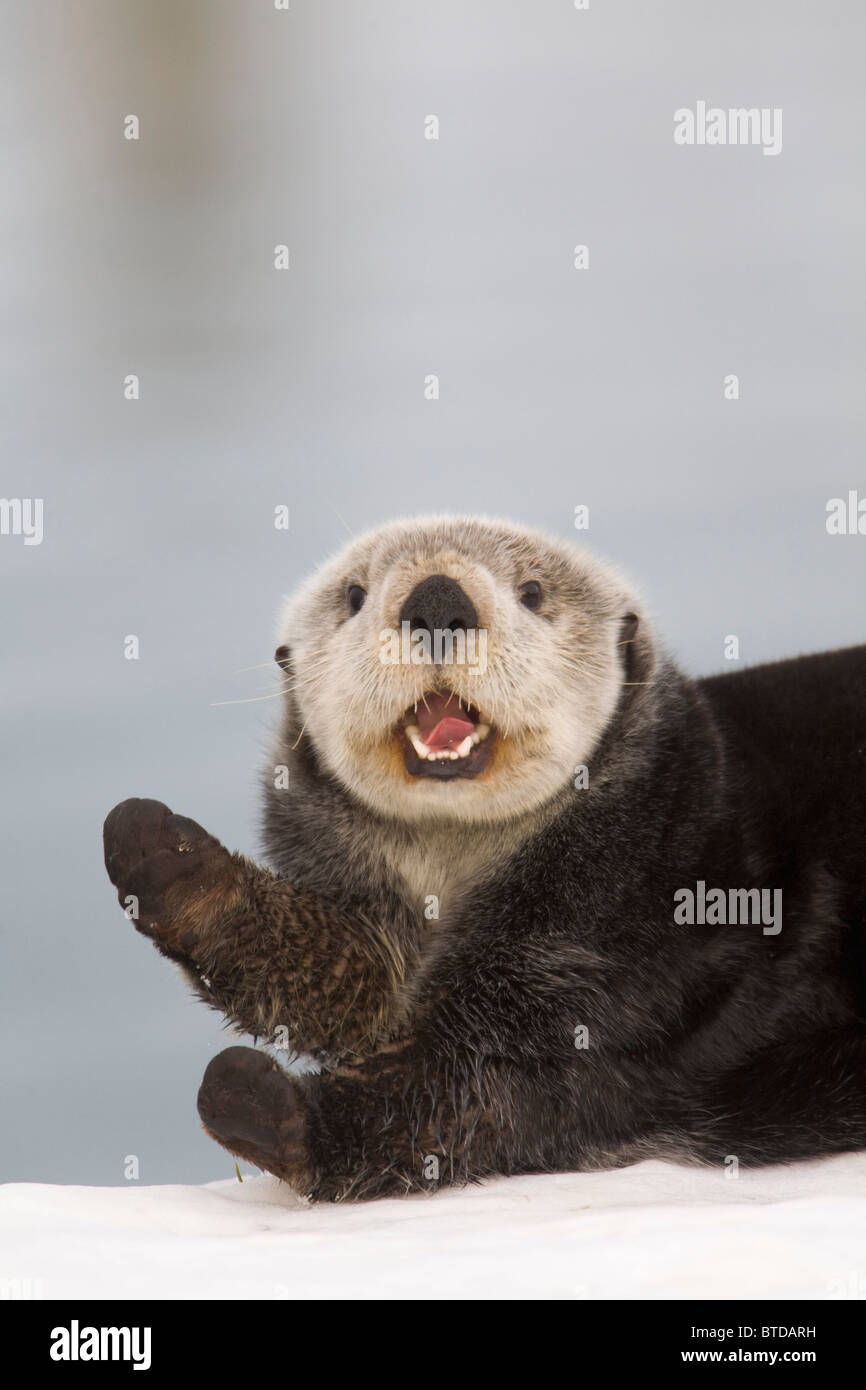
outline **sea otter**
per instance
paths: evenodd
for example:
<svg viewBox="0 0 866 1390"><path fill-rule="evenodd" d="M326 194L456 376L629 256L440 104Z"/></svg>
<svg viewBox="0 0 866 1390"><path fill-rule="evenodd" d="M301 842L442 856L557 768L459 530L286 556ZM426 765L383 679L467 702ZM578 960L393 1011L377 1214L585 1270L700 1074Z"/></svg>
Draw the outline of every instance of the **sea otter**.
<svg viewBox="0 0 866 1390"><path fill-rule="evenodd" d="M276 657L284 683L282 723L264 783L268 869L230 852L198 825L155 800L125 800L105 821L106 869L136 927L184 971L198 995L247 1035L315 1055L320 1072L291 1077L262 1049L232 1046L208 1065L197 1101L205 1130L228 1149L319 1200L375 1198L508 1174L621 1166L649 1156L702 1164L779 1162L866 1146L866 646L799 658L697 681L681 674L655 638L641 600L617 573L566 543L500 520L438 517L390 524L354 541L310 579L284 611Z"/></svg>

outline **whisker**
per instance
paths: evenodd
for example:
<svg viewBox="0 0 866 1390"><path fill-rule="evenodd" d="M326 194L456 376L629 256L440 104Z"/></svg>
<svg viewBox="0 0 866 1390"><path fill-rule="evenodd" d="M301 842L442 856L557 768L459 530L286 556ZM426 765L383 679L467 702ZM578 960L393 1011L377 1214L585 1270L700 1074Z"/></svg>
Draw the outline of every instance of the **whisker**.
<svg viewBox="0 0 866 1390"><path fill-rule="evenodd" d="M354 537L354 534L340 513L333 504L329 500L329 506L346 530L350 537Z"/></svg>
<svg viewBox="0 0 866 1390"><path fill-rule="evenodd" d="M306 728L309 721L310 720L306 720L300 732L296 741L292 746L292 751L296 750L302 738Z"/></svg>
<svg viewBox="0 0 866 1390"><path fill-rule="evenodd" d="M277 698L285 692L278 690L266 695L214 702L210 702L210 707L218 707L246 703L257 702Z"/></svg>
<svg viewBox="0 0 866 1390"><path fill-rule="evenodd" d="M272 657L271 660L243 668L238 668L230 673L234 675L240 674L268 667L277 664Z"/></svg>

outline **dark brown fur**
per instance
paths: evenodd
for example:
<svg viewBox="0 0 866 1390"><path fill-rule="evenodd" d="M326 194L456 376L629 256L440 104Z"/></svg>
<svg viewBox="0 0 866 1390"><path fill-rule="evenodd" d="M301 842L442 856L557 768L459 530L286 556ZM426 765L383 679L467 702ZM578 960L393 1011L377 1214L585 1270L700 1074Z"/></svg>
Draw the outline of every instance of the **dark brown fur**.
<svg viewBox="0 0 866 1390"><path fill-rule="evenodd" d="M386 866L380 845L406 833L359 804L320 765L308 739L296 751L297 719L289 699L281 755L292 768L292 796L269 790L266 821L272 873L235 854L156 801L125 801L105 822L106 865L121 898L139 897L138 927L185 970L201 997L254 1037L272 1040L283 1026L297 1049L320 1055L321 1075L289 1079L263 1052L233 1047L210 1063L198 1102L206 1127L224 1145L318 1198L376 1197L500 1174L617 1165L652 1155L702 1163L782 1161L866 1146L866 699L866 647L761 667L694 683L660 660L647 684L629 685L593 759L588 790L565 789L488 873L467 887L435 928ZM755 926L676 926L673 892L702 879L713 886L782 888L784 929L774 937ZM641 680L640 645L634 642L628 677ZM574 1046L577 1026L589 1028L589 1047Z"/></svg>

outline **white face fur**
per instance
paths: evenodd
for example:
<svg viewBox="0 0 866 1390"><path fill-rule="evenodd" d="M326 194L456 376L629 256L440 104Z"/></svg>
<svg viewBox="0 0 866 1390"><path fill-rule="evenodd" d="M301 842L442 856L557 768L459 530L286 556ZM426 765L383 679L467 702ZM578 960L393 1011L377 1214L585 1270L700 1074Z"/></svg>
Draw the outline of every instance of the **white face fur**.
<svg viewBox="0 0 866 1390"><path fill-rule="evenodd" d="M436 517L389 524L358 539L324 565L288 603L280 622L279 641L291 650L293 696L303 729L325 767L357 797L381 814L416 823L428 820L496 823L533 810L574 780L576 768L587 764L616 706L624 677L621 648L623 618L640 610L631 589L614 572L566 544L497 520ZM482 636L467 645L466 661L436 664L394 659L403 606L418 584L432 576L445 576L459 585L474 607ZM428 756L418 726L433 692L458 697L446 709L474 725L470 776L454 750L468 747L459 741Z"/></svg>

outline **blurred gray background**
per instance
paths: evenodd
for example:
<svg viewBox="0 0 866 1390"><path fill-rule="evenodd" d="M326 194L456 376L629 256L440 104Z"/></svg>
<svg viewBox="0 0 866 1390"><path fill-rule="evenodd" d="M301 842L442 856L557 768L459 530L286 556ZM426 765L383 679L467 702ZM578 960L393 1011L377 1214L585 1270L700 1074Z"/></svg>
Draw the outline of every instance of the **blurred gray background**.
<svg viewBox="0 0 866 1390"><path fill-rule="evenodd" d="M859 0L595 1L582 13L568 0L293 0L287 14L267 0L40 0L2 4L3 318L2 496L44 498L44 543L0 535L2 578L2 1090L2 1178L122 1184L125 1155L139 1156L141 1182L203 1181L231 1175L233 1161L200 1133L193 1103L203 1068L227 1035L123 917L102 868L101 820L126 795L153 795L201 821L234 848L258 849L257 776L276 702L215 705L268 692L270 661L280 597L351 532L397 515L432 510L500 513L588 543L639 580L668 642L694 674L723 668L723 637L737 634L743 663L865 640L866 536L828 537L825 502L865 485L863 426L866 89L861 78L866 12ZM783 151L675 146L673 111L696 103L783 108ZM590 506L590 532L573 532L575 505ZM273 507L291 507L291 530L274 530ZM126 374L140 375L141 400L124 400ZM740 400L724 400L725 374L740 375ZM290 246L290 270L273 269L275 244ZM590 246L590 270L573 269L575 244ZM123 139L125 115L140 117L140 141ZM123 659L125 635L140 637L140 660ZM424 400L426 374L440 376L440 400ZM429 114L440 119L439 141L423 138Z"/></svg>

